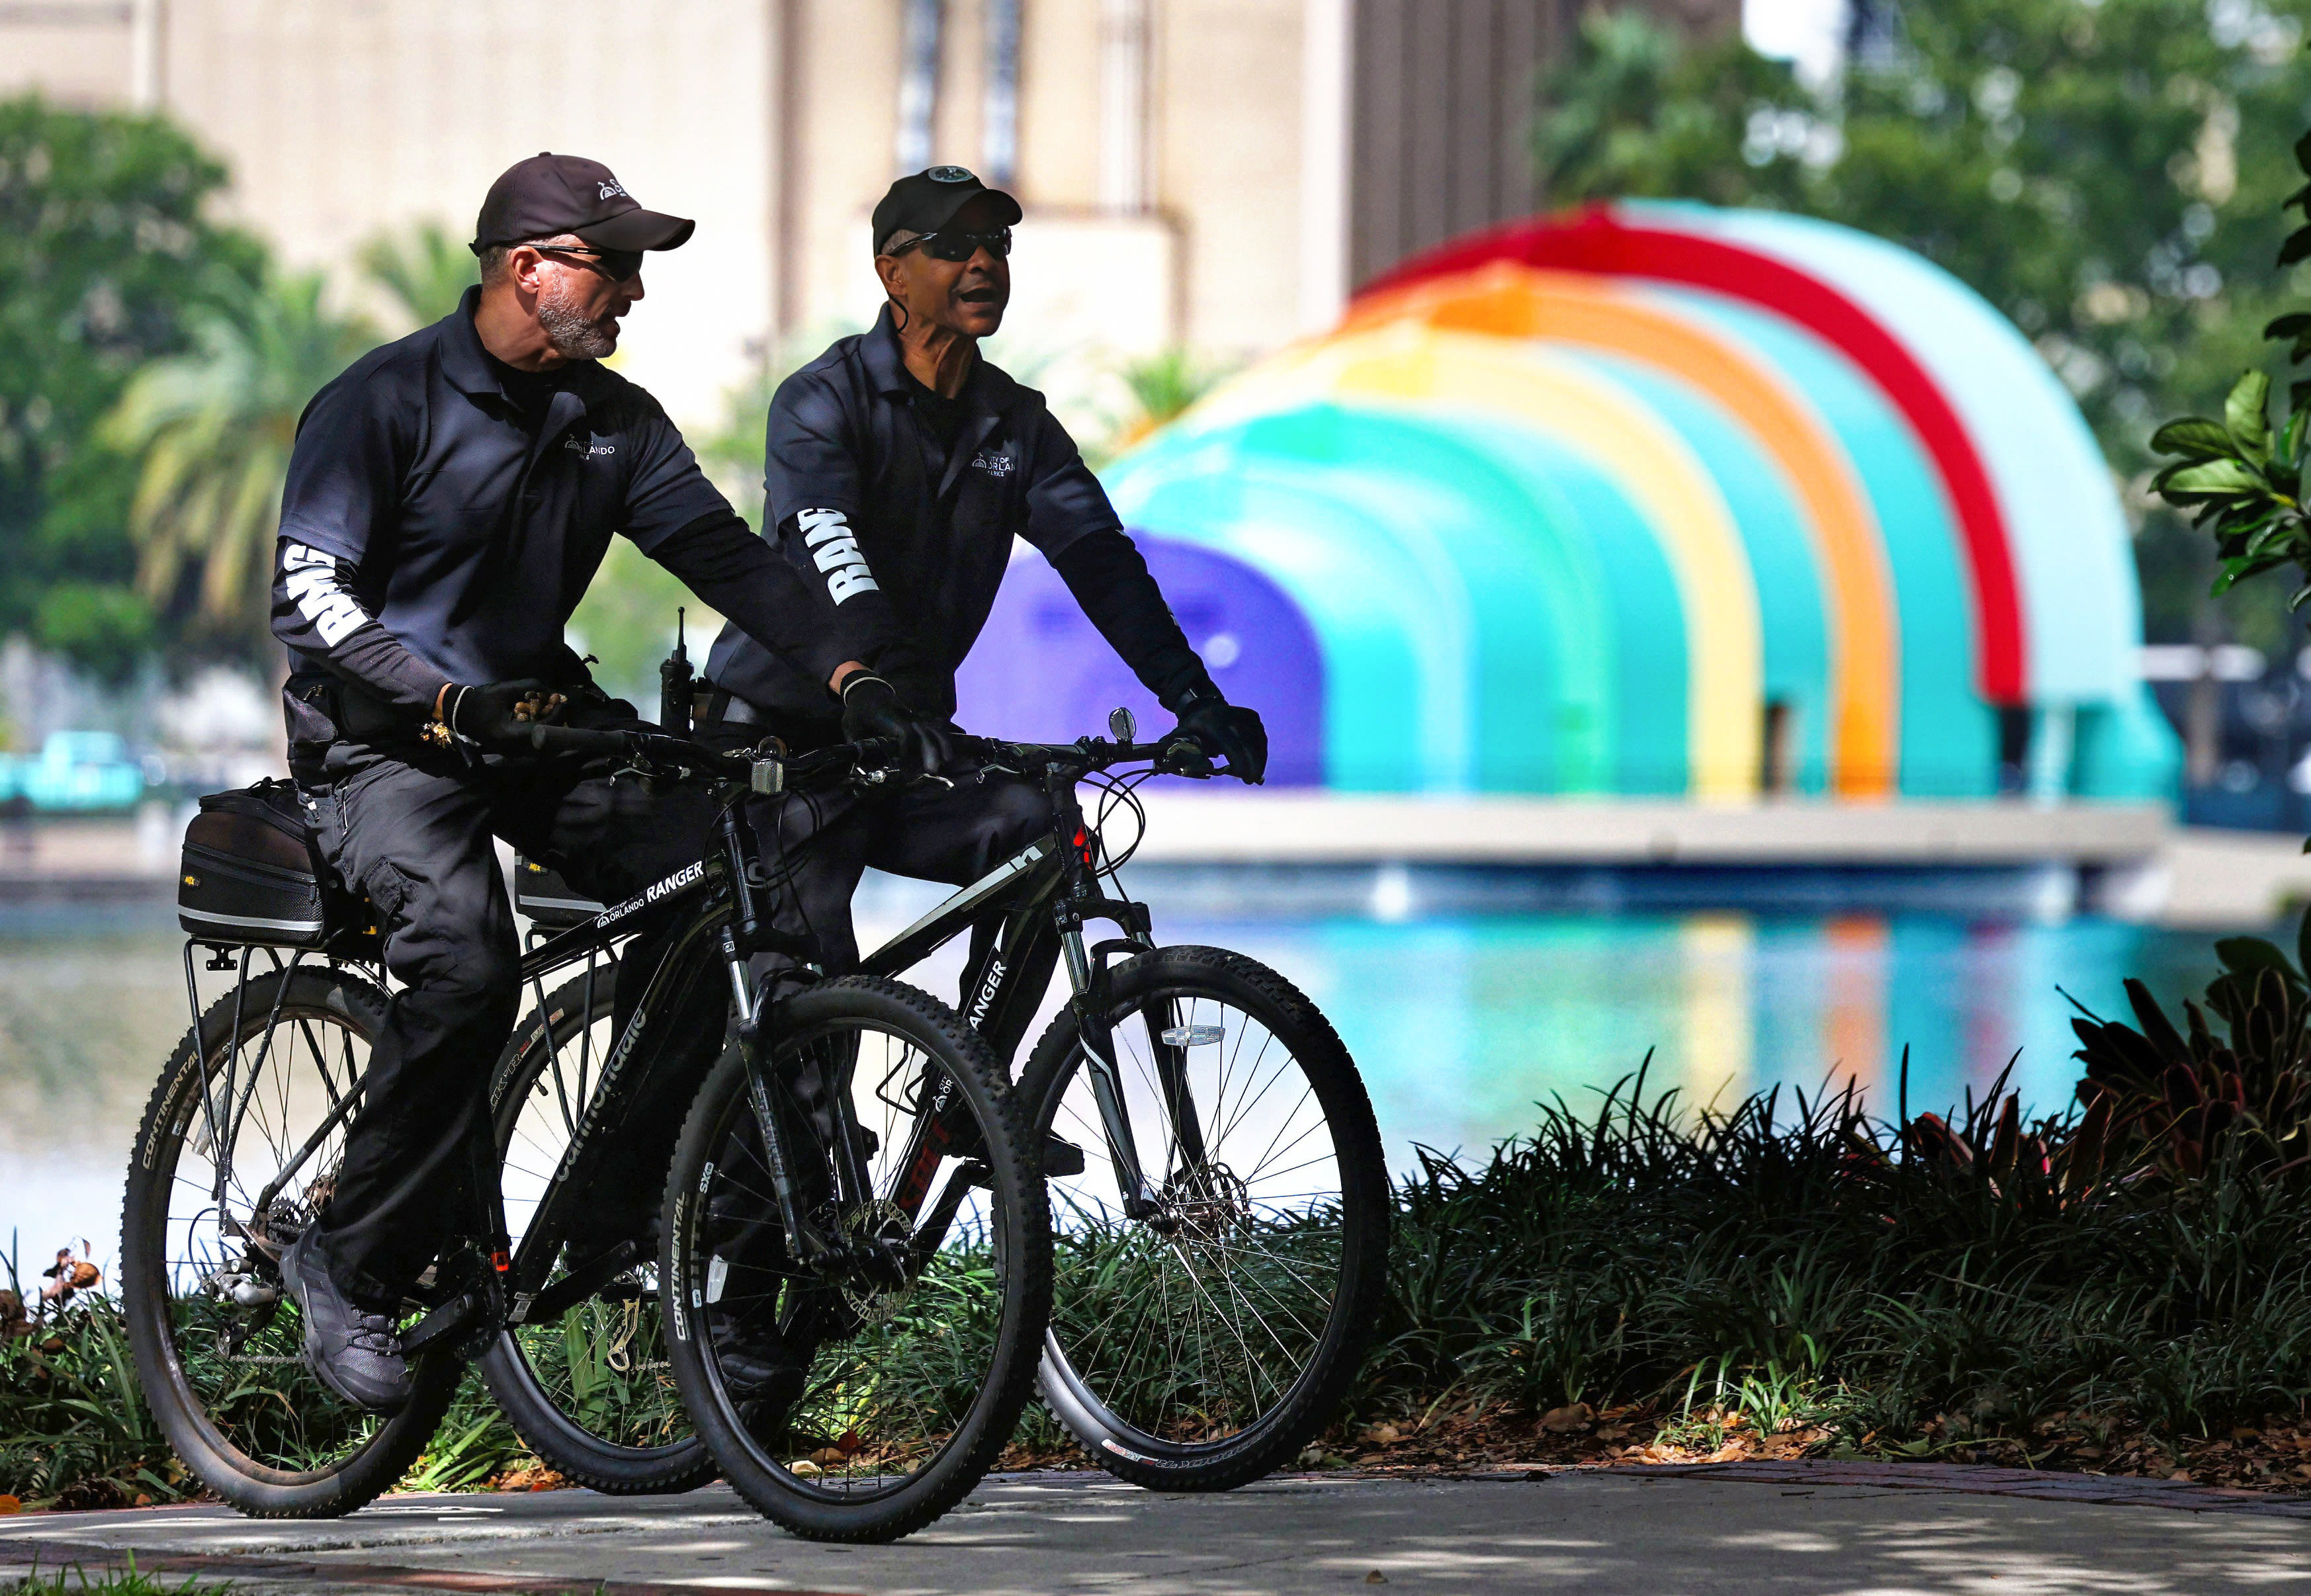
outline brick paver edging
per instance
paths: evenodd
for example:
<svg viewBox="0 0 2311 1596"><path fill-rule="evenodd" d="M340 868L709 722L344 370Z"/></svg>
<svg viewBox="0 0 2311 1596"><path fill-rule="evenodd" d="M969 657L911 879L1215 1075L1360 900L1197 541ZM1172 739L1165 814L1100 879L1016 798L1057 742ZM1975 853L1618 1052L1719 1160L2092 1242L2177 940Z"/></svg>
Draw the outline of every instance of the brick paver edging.
<svg viewBox="0 0 2311 1596"><path fill-rule="evenodd" d="M471 1593L486 1596L700 1596L696 1584L608 1582L548 1575L501 1575L392 1565L315 1561L257 1555L149 1552L135 1548L55 1542L25 1543L37 1546L41 1567L118 1567L132 1559L139 1572L214 1576L240 1584L282 1584L406 1588ZM749 1584L745 1596L858 1596L852 1593Z"/></svg>

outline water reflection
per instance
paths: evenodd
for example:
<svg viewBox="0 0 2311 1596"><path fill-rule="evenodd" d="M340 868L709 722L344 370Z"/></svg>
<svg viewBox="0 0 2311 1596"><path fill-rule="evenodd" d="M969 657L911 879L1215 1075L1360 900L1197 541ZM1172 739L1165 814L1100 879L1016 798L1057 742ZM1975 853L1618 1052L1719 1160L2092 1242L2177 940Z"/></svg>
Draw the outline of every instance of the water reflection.
<svg viewBox="0 0 2311 1596"><path fill-rule="evenodd" d="M1909 1046L1911 1110L1937 1109L1985 1089L2019 1050L2014 1079L2030 1106L2052 1113L2069 1103L2074 1073L2065 990L2103 1013L2124 1011L2123 978L2138 974L2171 1003L2213 974L2210 933L2167 932L2089 918L2045 925L1939 915L1766 915L1747 914L1481 915L1385 923L1363 917L1223 921L1168 912L1156 903L1164 940L1235 947L1286 973L1331 1016L1366 1074L1394 1165L1410 1167L1414 1143L1474 1153L1531 1123L1533 1103L1557 1094L1579 1106L1653 1053L1650 1080L1704 1104L1781 1083L1810 1090L1852 1080L1890 1115L1904 1045ZM101 1259L112 1253L130 1132L167 1054L186 1030L179 940L166 909L0 914L0 1243L18 1232L26 1261L86 1236ZM894 931L925 906L906 897L861 915L865 939ZM961 950L951 948L918 974L923 984L951 998Z"/></svg>
<svg viewBox="0 0 2311 1596"><path fill-rule="evenodd" d="M1384 1132L1400 1167L1412 1142L1474 1152L1531 1123L1531 1104L1558 1094L1578 1107L1653 1054L1647 1080L1697 1106L1780 1084L1812 1091L1854 1082L1879 1113L1895 1113L1905 1045L1911 1110L1939 1109L1986 1089L2014 1059L2013 1081L2034 1109L2056 1113L2069 1102L2075 1077L2066 991L2103 1013L2124 1012L2123 978L2138 973L2171 1001L2214 973L2208 938L2092 919L2036 926L1933 916L1767 917L1716 913L1615 918L1504 917L1385 925L1369 923L1169 924L1171 937L1235 945L1295 976L1335 1020L1370 1081Z"/></svg>

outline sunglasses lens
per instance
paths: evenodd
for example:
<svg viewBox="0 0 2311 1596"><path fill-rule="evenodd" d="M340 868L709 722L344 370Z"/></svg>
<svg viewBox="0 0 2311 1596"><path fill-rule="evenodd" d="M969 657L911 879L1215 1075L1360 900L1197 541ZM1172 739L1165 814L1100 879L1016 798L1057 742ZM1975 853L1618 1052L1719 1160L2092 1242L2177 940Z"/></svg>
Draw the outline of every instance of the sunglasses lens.
<svg viewBox="0 0 2311 1596"><path fill-rule="evenodd" d="M639 273L644 262L642 253L639 251L604 251L600 257L603 266L612 276L623 282Z"/></svg>
<svg viewBox="0 0 2311 1596"><path fill-rule="evenodd" d="M929 235L922 246L935 258L952 263L967 261L982 247L998 259L1007 257L1011 247L1010 230L1007 228L994 232L985 233L952 232Z"/></svg>

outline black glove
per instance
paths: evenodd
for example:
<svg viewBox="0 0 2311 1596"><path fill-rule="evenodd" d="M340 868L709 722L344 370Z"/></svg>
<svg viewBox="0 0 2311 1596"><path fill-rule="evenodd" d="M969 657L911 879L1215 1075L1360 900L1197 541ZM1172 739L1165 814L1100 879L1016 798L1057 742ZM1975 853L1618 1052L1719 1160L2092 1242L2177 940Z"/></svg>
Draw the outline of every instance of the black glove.
<svg viewBox="0 0 2311 1596"><path fill-rule="evenodd" d="M1262 785L1268 757L1268 741L1261 719L1251 709L1230 705L1214 688L1195 689L1173 706L1180 730L1190 733L1208 753L1225 759L1226 773L1250 785Z"/></svg>
<svg viewBox="0 0 2311 1596"><path fill-rule="evenodd" d="M862 671L848 678L842 690L842 734L846 742L888 738L900 742L899 764L905 768L919 768L924 775L937 775L954 758L949 731L942 724L907 707L885 679Z"/></svg>
<svg viewBox="0 0 2311 1596"><path fill-rule="evenodd" d="M486 748L529 748L529 725L555 719L566 699L547 682L533 679L472 686L456 683L448 690L442 707L443 719L455 736Z"/></svg>

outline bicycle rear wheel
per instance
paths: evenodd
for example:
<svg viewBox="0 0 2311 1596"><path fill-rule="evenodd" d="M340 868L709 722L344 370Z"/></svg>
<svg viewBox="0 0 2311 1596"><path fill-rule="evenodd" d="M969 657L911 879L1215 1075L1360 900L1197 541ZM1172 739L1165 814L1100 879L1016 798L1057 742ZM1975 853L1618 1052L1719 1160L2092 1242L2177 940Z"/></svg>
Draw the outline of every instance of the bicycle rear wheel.
<svg viewBox="0 0 2311 1596"><path fill-rule="evenodd" d="M451 1354L438 1351L418 1360L414 1397L398 1415L379 1417L343 1401L304 1366L302 1315L279 1282L278 1258L327 1201L342 1160L350 1097L362 1077L385 1011L386 993L349 970L301 967L257 976L208 1009L167 1064L138 1128L123 1206L121 1288L132 1353L144 1399L180 1460L223 1500L252 1517L327 1517L351 1512L393 1486L417 1459L453 1396L460 1367Z"/></svg>
<svg viewBox="0 0 2311 1596"><path fill-rule="evenodd" d="M1153 1211L1129 1218L1073 1012L1062 1011L1038 1044L1019 1086L1039 1130L1084 1149L1084 1171L1049 1179L1054 1218L1054 1307L1038 1383L1048 1407L1105 1470L1136 1484L1169 1490L1231 1489L1285 1465L1330 1420L1360 1364L1384 1283L1391 1213L1386 1170L1371 1106L1347 1052L1317 1008L1278 974L1232 951L1181 945L1133 958L1110 972L1107 1011L1127 1115Z"/></svg>
<svg viewBox="0 0 2311 1596"><path fill-rule="evenodd" d="M671 1286L671 1358L688 1410L730 1483L764 1514L807 1539L891 1540L936 1519L971 1490L1002 1449L1029 1394L1050 1301L1050 1216L1013 1097L984 1042L936 998L887 980L851 977L820 984L781 1003L771 1017L768 1068L779 1082L815 1075L831 1083L825 1100L849 1102L860 1139L864 1191L842 1191L826 1143L775 1084L771 1094L795 1161L785 1171L809 1223L874 1263L813 1268L798 1262L779 1210L743 1049L730 1046L693 1104L668 1178L664 1275Z"/></svg>

